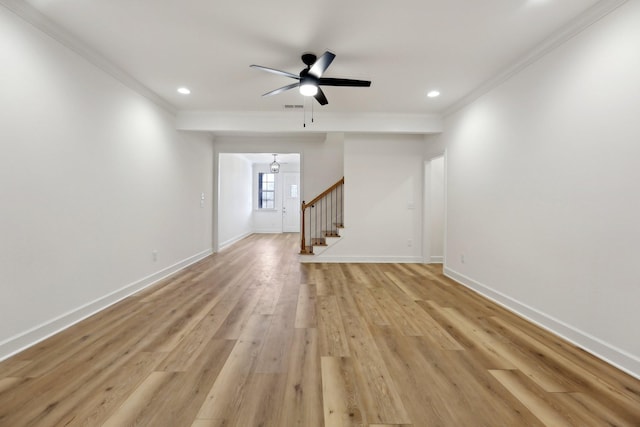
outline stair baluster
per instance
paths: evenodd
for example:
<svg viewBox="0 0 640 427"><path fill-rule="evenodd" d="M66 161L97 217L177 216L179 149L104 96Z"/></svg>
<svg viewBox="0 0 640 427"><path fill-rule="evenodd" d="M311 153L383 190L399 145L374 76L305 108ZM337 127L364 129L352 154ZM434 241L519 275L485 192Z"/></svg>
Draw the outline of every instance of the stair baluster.
<svg viewBox="0 0 640 427"><path fill-rule="evenodd" d="M344 177L337 182L308 203L302 200L301 209L301 245L300 254L313 254L313 245L317 246L326 245L326 237L333 237L338 236L337 228L342 227L343 207L344 194L343 196Z"/></svg>

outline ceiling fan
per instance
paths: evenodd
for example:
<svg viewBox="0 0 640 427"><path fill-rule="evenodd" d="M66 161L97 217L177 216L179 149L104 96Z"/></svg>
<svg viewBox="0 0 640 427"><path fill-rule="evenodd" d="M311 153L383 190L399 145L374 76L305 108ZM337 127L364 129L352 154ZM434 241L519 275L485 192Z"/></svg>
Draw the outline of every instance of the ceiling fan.
<svg viewBox="0 0 640 427"><path fill-rule="evenodd" d="M252 67L276 74L292 78L298 81L266 93L263 96L275 95L294 88L299 87L300 93L305 96L312 96L322 105L328 104L328 101L320 86L370 87L372 81L338 78L326 78L322 76L336 56L333 52L326 51L322 56L318 57L311 53L306 53L301 56L302 61L307 66L298 75L284 71L258 65L250 65Z"/></svg>

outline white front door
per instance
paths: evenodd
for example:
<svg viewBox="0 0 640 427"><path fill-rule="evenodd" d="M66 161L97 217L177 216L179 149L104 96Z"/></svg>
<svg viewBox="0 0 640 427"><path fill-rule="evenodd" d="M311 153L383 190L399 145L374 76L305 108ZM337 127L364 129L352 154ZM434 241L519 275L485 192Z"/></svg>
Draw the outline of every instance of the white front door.
<svg viewBox="0 0 640 427"><path fill-rule="evenodd" d="M283 183L282 214L283 232L299 232L300 230L300 190L300 184L299 186L300 176L298 172L282 172Z"/></svg>

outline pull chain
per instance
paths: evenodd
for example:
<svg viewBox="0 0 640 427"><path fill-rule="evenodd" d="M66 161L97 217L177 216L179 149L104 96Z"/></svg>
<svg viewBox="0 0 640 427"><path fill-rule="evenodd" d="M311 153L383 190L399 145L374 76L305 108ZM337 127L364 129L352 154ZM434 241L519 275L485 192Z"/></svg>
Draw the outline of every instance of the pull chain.
<svg viewBox="0 0 640 427"><path fill-rule="evenodd" d="M303 127L307 128L306 127L306 116L307 98L312 98L310 97L304 96L303 99ZM312 99L310 100L311 104L311 123L314 123L314 100Z"/></svg>

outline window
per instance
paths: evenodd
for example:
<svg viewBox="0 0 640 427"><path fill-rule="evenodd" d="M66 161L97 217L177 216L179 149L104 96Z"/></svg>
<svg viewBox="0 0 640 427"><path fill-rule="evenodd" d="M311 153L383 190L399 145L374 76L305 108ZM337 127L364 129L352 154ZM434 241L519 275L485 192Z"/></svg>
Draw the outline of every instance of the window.
<svg viewBox="0 0 640 427"><path fill-rule="evenodd" d="M258 173L258 209L275 209L275 174L271 173Z"/></svg>

